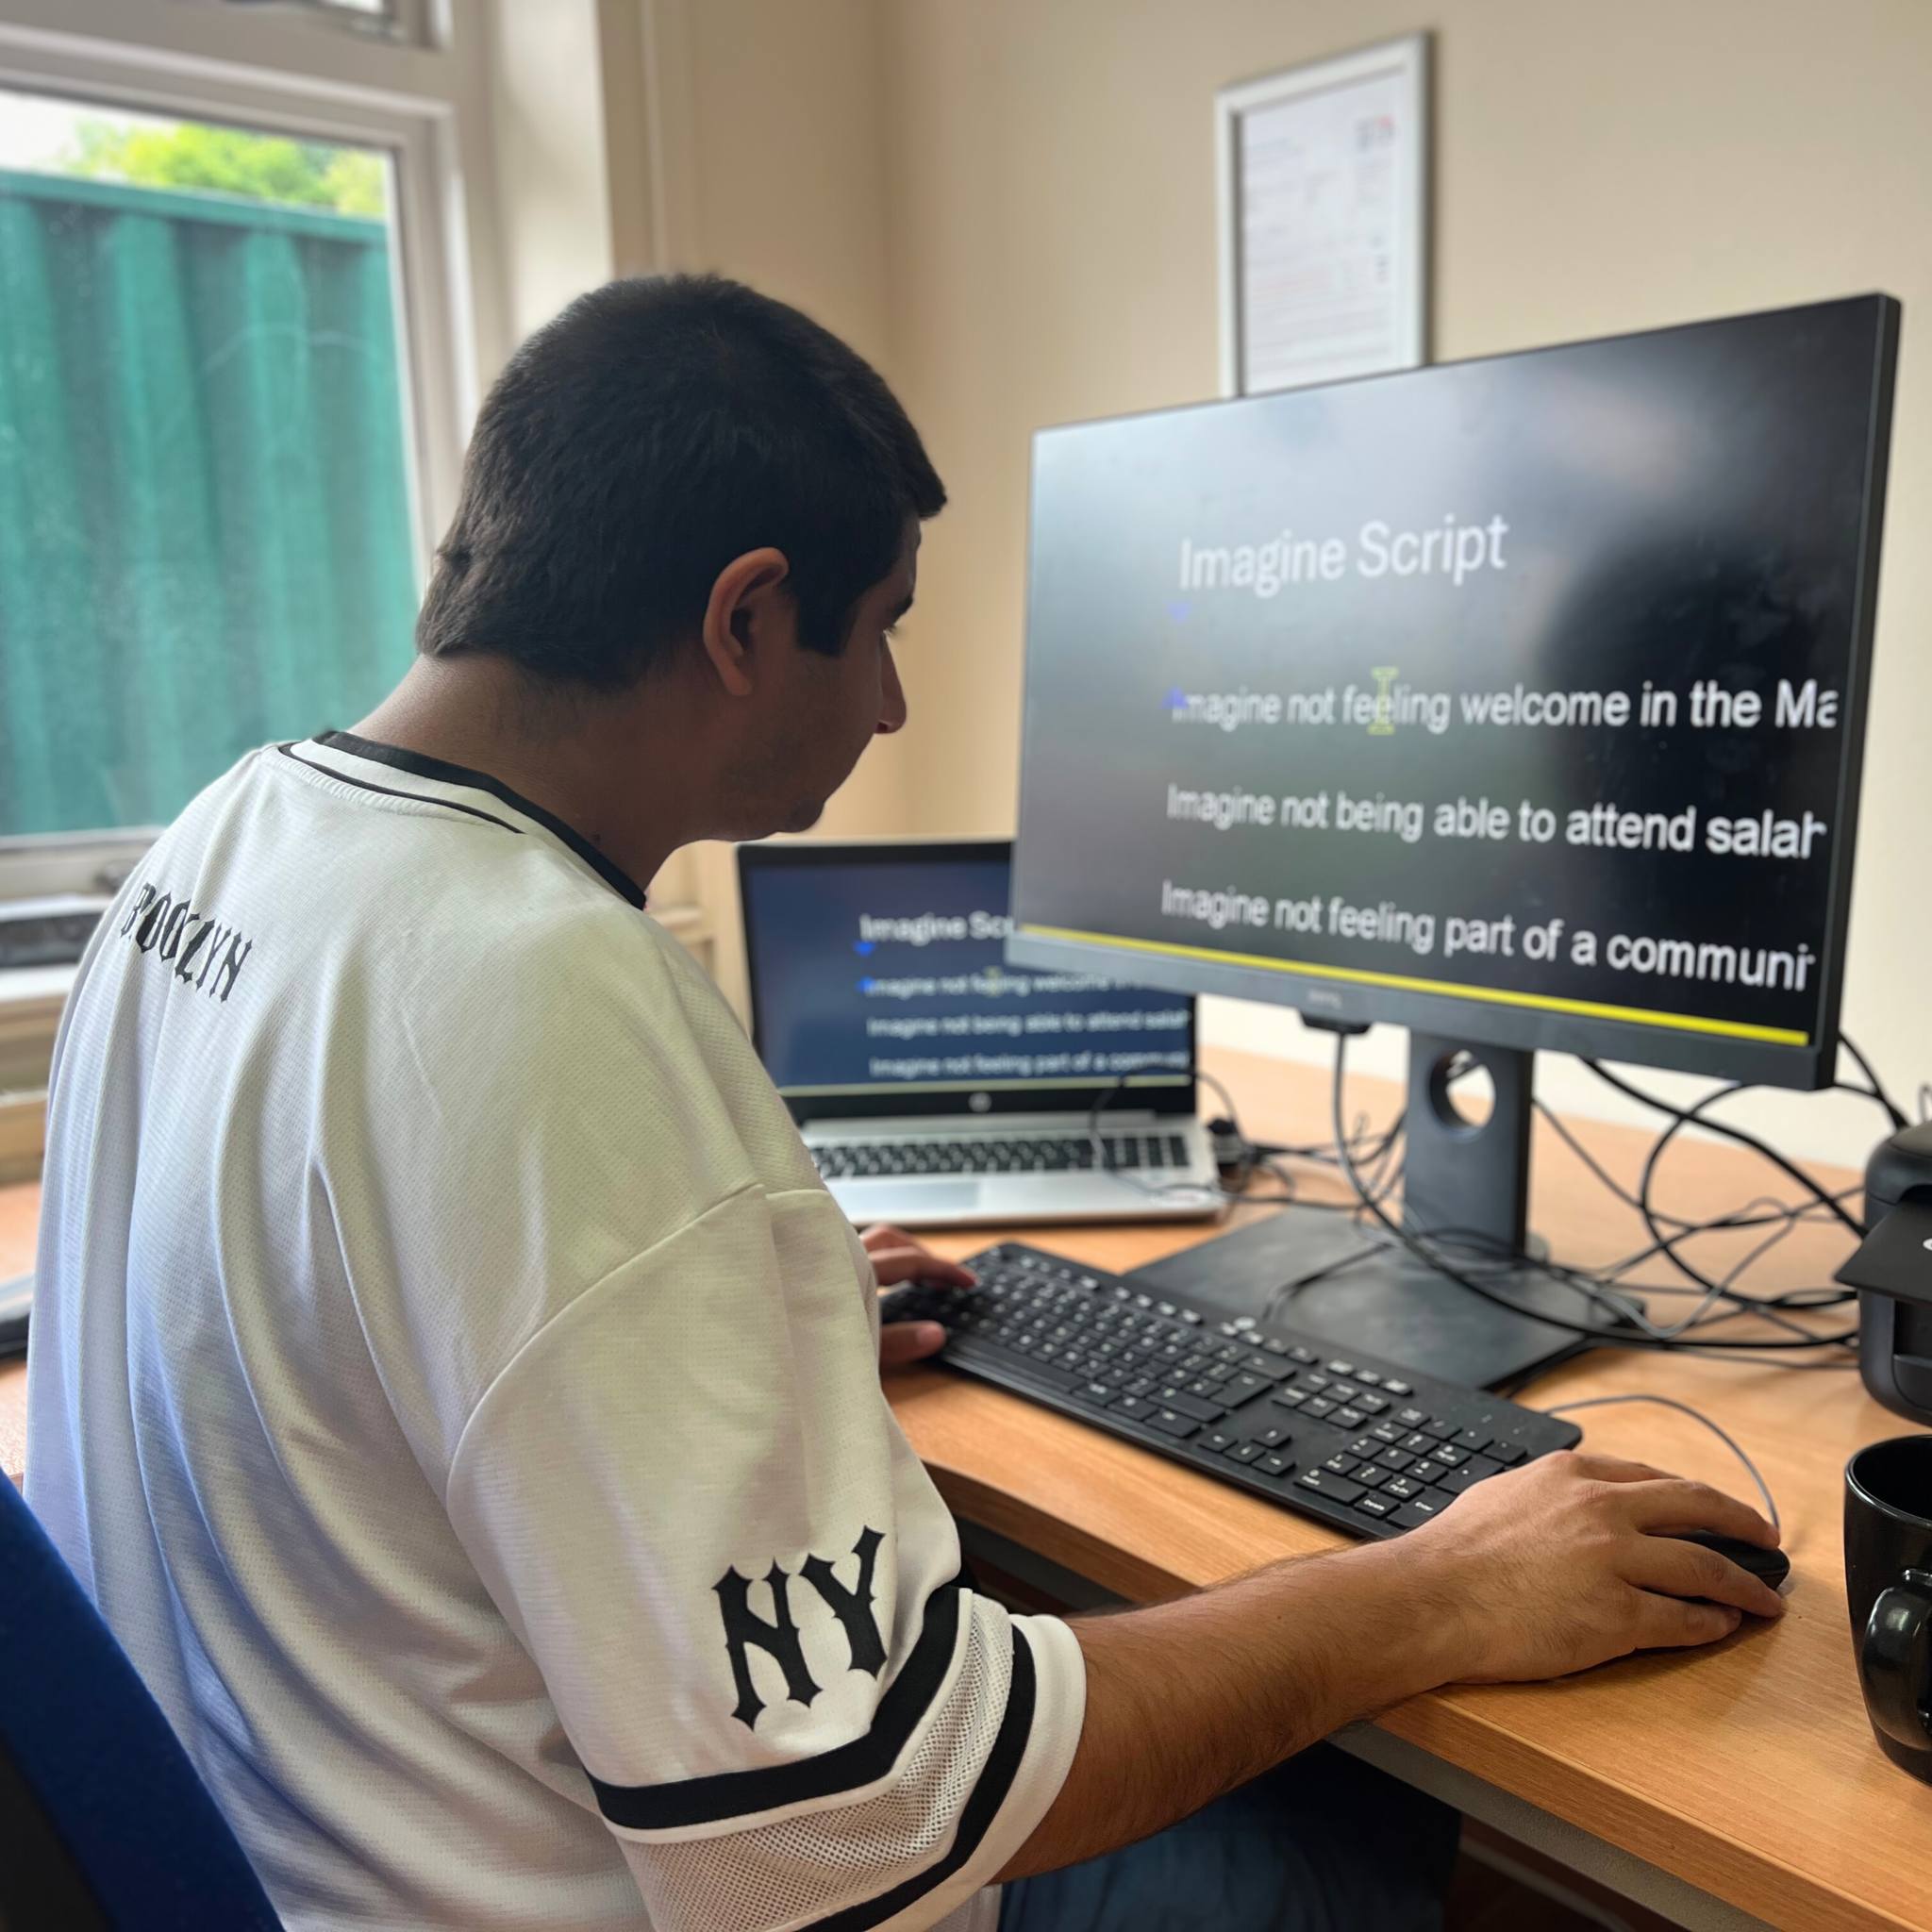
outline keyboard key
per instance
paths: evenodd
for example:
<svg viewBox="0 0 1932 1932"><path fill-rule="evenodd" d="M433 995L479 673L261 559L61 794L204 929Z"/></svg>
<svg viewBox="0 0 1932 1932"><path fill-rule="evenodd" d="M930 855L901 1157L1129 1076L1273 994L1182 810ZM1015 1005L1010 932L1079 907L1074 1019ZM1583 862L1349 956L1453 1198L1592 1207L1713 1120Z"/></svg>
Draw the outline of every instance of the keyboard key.
<svg viewBox="0 0 1932 1932"><path fill-rule="evenodd" d="M1352 1474L1351 1479L1358 1482L1368 1488L1379 1488L1385 1486L1391 1478L1392 1473L1374 1463L1359 1464Z"/></svg>
<svg viewBox="0 0 1932 1932"><path fill-rule="evenodd" d="M1351 1505L1366 1492L1360 1485L1324 1470L1311 1470L1298 1478L1296 1486L1344 1506Z"/></svg>
<svg viewBox="0 0 1932 1932"><path fill-rule="evenodd" d="M1394 1471L1406 1471L1416 1461L1416 1457L1400 1447L1392 1447L1383 1451L1376 1459L1383 1466Z"/></svg>
<svg viewBox="0 0 1932 1932"><path fill-rule="evenodd" d="M1375 1518L1387 1518L1393 1514L1398 1506L1382 1494L1371 1491L1358 1497L1353 1507L1360 1513Z"/></svg>
<svg viewBox="0 0 1932 1932"><path fill-rule="evenodd" d="M1434 1418L1423 1425L1422 1431L1440 1441L1448 1440L1457 1434L1456 1424L1441 1418Z"/></svg>
<svg viewBox="0 0 1932 1932"><path fill-rule="evenodd" d="M1355 1402L1360 1393L1360 1390L1350 1382L1339 1381L1332 1381L1326 1392L1331 1398L1339 1402L1351 1404Z"/></svg>
<svg viewBox="0 0 1932 1932"><path fill-rule="evenodd" d="M1415 1481L1410 1475L1396 1474L1389 1476L1381 1487L1384 1494L1406 1502L1422 1494L1427 1485Z"/></svg>
<svg viewBox="0 0 1932 1932"><path fill-rule="evenodd" d="M1416 1463L1408 1473L1408 1477L1422 1487L1427 1487L1440 1481L1448 1472L1436 1458L1428 1458Z"/></svg>
<svg viewBox="0 0 1932 1932"><path fill-rule="evenodd" d="M1136 1394L1126 1394L1115 1401L1110 1407L1111 1413L1136 1420L1145 1419L1153 1413L1156 1405Z"/></svg>
<svg viewBox="0 0 1932 1932"><path fill-rule="evenodd" d="M1291 1345L1289 1352L1291 1358L1297 1363L1305 1366L1314 1364L1318 1358L1314 1353L1303 1345Z"/></svg>
<svg viewBox="0 0 1932 1932"><path fill-rule="evenodd" d="M1407 1397L1413 1393L1412 1387L1405 1381L1391 1377L1385 1377L1382 1387L1391 1394L1399 1397Z"/></svg>
<svg viewBox="0 0 1932 1932"><path fill-rule="evenodd" d="M1370 1388L1380 1388L1382 1379L1376 1372L1367 1369L1357 1369L1355 1379L1359 1383Z"/></svg>
<svg viewBox="0 0 1932 1932"><path fill-rule="evenodd" d="M1439 1507L1424 1499L1415 1499L1402 1506L1393 1512L1388 1520L1395 1526L1405 1530L1415 1528L1431 1520L1440 1513Z"/></svg>
<svg viewBox="0 0 1932 1932"><path fill-rule="evenodd" d="M1405 1433L1397 1424L1388 1422L1377 1424L1370 1433L1377 1440L1389 1445L1398 1444L1402 1440Z"/></svg>
<svg viewBox="0 0 1932 1932"><path fill-rule="evenodd" d="M1178 1440L1185 1440L1198 1433L1199 1423L1168 1407L1160 1407L1145 1419L1152 1426Z"/></svg>
<svg viewBox="0 0 1932 1932"><path fill-rule="evenodd" d="M1331 1374L1345 1377L1355 1375L1356 1370L1352 1363L1342 1360L1329 1360L1325 1366Z"/></svg>
<svg viewBox="0 0 1932 1932"><path fill-rule="evenodd" d="M1489 1439L1480 1431L1470 1429L1459 1433L1454 1437L1456 1445L1474 1454L1483 1454L1489 1448Z"/></svg>
<svg viewBox="0 0 1932 1932"><path fill-rule="evenodd" d="M1252 1441L1242 1441L1224 1453L1229 1460L1240 1463L1252 1463L1260 1457L1264 1452L1259 1444Z"/></svg>
<svg viewBox="0 0 1932 1932"><path fill-rule="evenodd" d="M1344 1476L1352 1474L1359 1465L1359 1459L1344 1452L1339 1452L1324 1460L1322 1468L1335 1474Z"/></svg>
<svg viewBox="0 0 1932 1932"><path fill-rule="evenodd" d="M1378 1415L1390 1407L1388 1400L1379 1394L1366 1391L1357 1398L1355 1406L1370 1415Z"/></svg>
<svg viewBox="0 0 1932 1932"><path fill-rule="evenodd" d="M1083 1379L1080 1375L1047 1363L1041 1362L1022 1357L1006 1364L1026 1378L1063 1391L1071 1391Z"/></svg>
<svg viewBox="0 0 1932 1932"><path fill-rule="evenodd" d="M1419 1455L1430 1455L1436 1445L1434 1439L1420 1432L1412 1432L1404 1438L1400 1446L1407 1450Z"/></svg>
<svg viewBox="0 0 1932 1932"><path fill-rule="evenodd" d="M1520 1445L1494 1441L1486 1452L1489 1458L1505 1468L1512 1468L1522 1463L1525 1458L1525 1453Z"/></svg>
<svg viewBox="0 0 1932 1932"><path fill-rule="evenodd" d="M1482 1457L1472 1457L1463 1466L1451 1472L1441 1479L1440 1487L1449 1494L1460 1494L1479 1481L1501 1472L1499 1465Z"/></svg>
<svg viewBox="0 0 1932 1932"><path fill-rule="evenodd" d="M1290 1409L1300 1408L1310 1400L1307 1391L1296 1388L1276 1389L1270 1399L1275 1404Z"/></svg>
<svg viewBox="0 0 1932 1932"><path fill-rule="evenodd" d="M1215 1430L1201 1438L1198 1446L1210 1453L1221 1454L1235 1444L1237 1439L1225 1431Z"/></svg>
<svg viewBox="0 0 1932 1932"><path fill-rule="evenodd" d="M1432 1453L1432 1459L1447 1468L1457 1468L1469 1458L1469 1451L1449 1443L1439 1445Z"/></svg>
<svg viewBox="0 0 1932 1932"><path fill-rule="evenodd" d="M1336 1427L1351 1429L1358 1428L1367 1421L1367 1417L1358 1407L1344 1407L1336 1410L1332 1420Z"/></svg>
<svg viewBox="0 0 1932 1932"><path fill-rule="evenodd" d="M1220 1421L1225 1413L1224 1407L1212 1402L1201 1400L1184 1391L1169 1387L1161 1390L1158 1398L1161 1405L1199 1423L1210 1423Z"/></svg>
<svg viewBox="0 0 1932 1932"><path fill-rule="evenodd" d="M1336 1407L1334 1403L1321 1396L1314 1396L1307 1401L1304 1407L1304 1413L1320 1418L1324 1418L1331 1414Z"/></svg>
<svg viewBox="0 0 1932 1932"><path fill-rule="evenodd" d="M1398 1411L1395 1420L1410 1429L1418 1429L1429 1419L1424 1411L1409 1407Z"/></svg>
<svg viewBox="0 0 1932 1932"><path fill-rule="evenodd" d="M1295 1466L1292 1457L1277 1452L1270 1452L1259 1457L1253 1466L1261 1473L1271 1475L1281 1476L1291 1474Z"/></svg>
<svg viewBox="0 0 1932 1932"><path fill-rule="evenodd" d="M1259 1432L1255 1439L1267 1448L1276 1448L1291 1440L1290 1430L1276 1424Z"/></svg>
<svg viewBox="0 0 1932 1932"><path fill-rule="evenodd" d="M1237 1407L1272 1388L1272 1383L1258 1376L1245 1373L1234 1374L1226 1384L1223 1399L1228 1407Z"/></svg>
<svg viewBox="0 0 1932 1932"><path fill-rule="evenodd" d="M1302 1379L1302 1386L1309 1391L1318 1392L1324 1391L1329 1388L1331 1378L1316 1370L1307 1374Z"/></svg>
<svg viewBox="0 0 1932 1932"><path fill-rule="evenodd" d="M1242 1372L1259 1376L1270 1382L1282 1380L1293 1372L1269 1355L1257 1350L1251 1350L1242 1356L1237 1366Z"/></svg>
<svg viewBox="0 0 1932 1932"><path fill-rule="evenodd" d="M1101 1408L1108 1408L1123 1392L1117 1385L1107 1382L1088 1382L1071 1392L1075 1399Z"/></svg>

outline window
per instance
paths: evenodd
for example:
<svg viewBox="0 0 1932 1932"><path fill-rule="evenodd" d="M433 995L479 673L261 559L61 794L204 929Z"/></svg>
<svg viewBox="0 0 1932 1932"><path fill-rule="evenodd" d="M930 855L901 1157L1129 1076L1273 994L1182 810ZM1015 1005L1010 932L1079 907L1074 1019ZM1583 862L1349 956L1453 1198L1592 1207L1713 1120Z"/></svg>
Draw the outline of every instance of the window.
<svg viewBox="0 0 1932 1932"><path fill-rule="evenodd" d="M424 523L414 504L391 159L387 151L207 121L173 120L53 96L0 92L0 838L156 826L253 745L355 721L408 666Z"/></svg>

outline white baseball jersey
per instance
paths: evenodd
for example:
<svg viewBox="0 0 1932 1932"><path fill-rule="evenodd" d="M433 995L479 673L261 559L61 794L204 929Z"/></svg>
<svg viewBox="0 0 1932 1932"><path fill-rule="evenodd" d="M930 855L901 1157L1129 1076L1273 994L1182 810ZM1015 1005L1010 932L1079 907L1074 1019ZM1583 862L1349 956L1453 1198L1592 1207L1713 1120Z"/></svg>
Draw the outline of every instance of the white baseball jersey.
<svg viewBox="0 0 1932 1932"><path fill-rule="evenodd" d="M89 947L56 1049L29 1384L28 1498L158 1697L291 1928L833 1928L992 1925L998 1895L982 1889L1024 1843L1061 1786L1083 1720L1083 1660L1064 1624L1008 1615L961 1579L956 1528L880 1392L874 1275L725 1003L615 866L561 823L483 774L333 733L252 754L196 800L150 852Z"/></svg>

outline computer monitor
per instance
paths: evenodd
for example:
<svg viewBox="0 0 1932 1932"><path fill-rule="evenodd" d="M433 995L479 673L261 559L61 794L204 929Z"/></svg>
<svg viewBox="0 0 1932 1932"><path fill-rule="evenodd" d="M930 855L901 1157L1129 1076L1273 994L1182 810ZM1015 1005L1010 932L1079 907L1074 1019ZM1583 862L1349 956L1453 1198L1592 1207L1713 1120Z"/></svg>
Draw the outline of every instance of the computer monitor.
<svg viewBox="0 0 1932 1932"><path fill-rule="evenodd" d="M1531 1053L1547 1048L1807 1089L1832 1078L1857 813L1899 306L1874 295L1043 432L1035 440L1023 758L1010 958L1295 1006L1313 1024L1398 1023L1413 1030L1405 1209L1414 1229L1466 1229L1523 1247ZM1444 1066L1464 1050L1491 1068L1498 1105L1481 1134L1460 1122L1445 1093ZM1421 1320L1414 1299L1395 1296L1391 1322ZM1371 1331L1398 1358L1404 1332ZM1275 1248L1307 1231L1285 1217Z"/></svg>

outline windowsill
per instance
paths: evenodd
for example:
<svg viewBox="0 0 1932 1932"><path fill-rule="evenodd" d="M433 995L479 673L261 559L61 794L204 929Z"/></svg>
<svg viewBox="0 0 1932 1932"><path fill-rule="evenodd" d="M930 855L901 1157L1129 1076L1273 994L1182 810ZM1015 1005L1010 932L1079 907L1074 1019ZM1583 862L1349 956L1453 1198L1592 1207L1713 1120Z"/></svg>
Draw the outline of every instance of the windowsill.
<svg viewBox="0 0 1932 1932"><path fill-rule="evenodd" d="M0 970L0 1028L34 1016L42 1009L51 1011L56 1021L73 985L77 969L74 964Z"/></svg>

